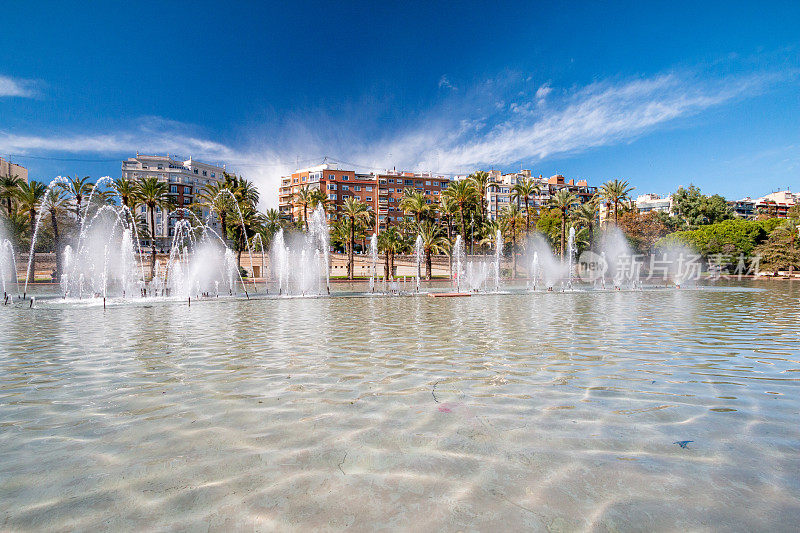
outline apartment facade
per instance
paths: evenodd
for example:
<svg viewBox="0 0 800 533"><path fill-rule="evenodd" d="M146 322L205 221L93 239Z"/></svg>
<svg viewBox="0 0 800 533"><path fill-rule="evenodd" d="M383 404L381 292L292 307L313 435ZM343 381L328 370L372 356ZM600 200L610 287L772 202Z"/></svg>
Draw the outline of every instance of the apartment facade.
<svg viewBox="0 0 800 533"><path fill-rule="evenodd" d="M673 198L671 194L663 198L660 194L648 193L637 197L635 201L638 213L657 212L664 212L668 214L672 213L673 203Z"/></svg>
<svg viewBox="0 0 800 533"><path fill-rule="evenodd" d="M794 206L800 203L800 193L793 193L788 190L772 192L755 200L750 197L746 197L734 202L729 202L736 216L748 219L754 219L758 214L763 213L771 217L784 218L788 218L788 211Z"/></svg>
<svg viewBox="0 0 800 533"><path fill-rule="evenodd" d="M489 219L495 220L502 215L504 210L512 203L512 190L515 185L526 179L533 179L540 189L540 193L529 200L529 207L538 209L546 206L554 194L561 189L567 189L578 197L581 203L589 201L597 191L597 187L589 186L587 180L566 179L563 175L559 174L546 178L541 175L537 177L532 176L531 170L524 169L518 172L503 174L499 171L491 170L489 174L493 185L489 187L485 193L485 197L488 205L487 212Z"/></svg>
<svg viewBox="0 0 800 533"><path fill-rule="evenodd" d="M27 183L28 181L28 172L27 168L4 159L0 157L0 178L5 177L13 177L15 176Z"/></svg>
<svg viewBox="0 0 800 533"><path fill-rule="evenodd" d="M154 242L156 246L167 251L171 243L177 221L185 217L184 212L180 208L188 208L199 203L197 196L203 188L224 179L225 167L201 162L192 159L182 160L170 156L146 155L139 154L122 162L122 177L131 179L154 178L169 184L168 194L178 208L167 211L157 207L155 217L156 232ZM219 231L217 217L210 217L207 224L213 229ZM209 218L209 209L204 207L198 213L202 220ZM146 215L146 206L138 206L136 216ZM146 238L142 240L142 246L151 246L151 240Z"/></svg>
<svg viewBox="0 0 800 533"><path fill-rule="evenodd" d="M328 219L332 221L341 217L341 209L347 199L354 198L368 205L375 215L375 226L379 232L392 225L397 225L405 218L410 216L403 213L399 206L405 189L411 189L424 195L427 203L433 205L437 203L441 193L449 185L450 178L425 173L405 172L392 170L380 173L359 173L353 170L339 168L335 165L324 164L299 170L287 176L282 177L279 189L279 210L282 215L292 220L303 220L303 208L294 200L295 196L303 187L324 191L329 201Z"/></svg>

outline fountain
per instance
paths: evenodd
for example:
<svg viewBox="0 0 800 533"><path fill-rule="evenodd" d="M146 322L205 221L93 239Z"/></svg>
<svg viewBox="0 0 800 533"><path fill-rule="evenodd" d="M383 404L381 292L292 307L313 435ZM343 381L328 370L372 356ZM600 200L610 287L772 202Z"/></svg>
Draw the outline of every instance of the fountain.
<svg viewBox="0 0 800 533"><path fill-rule="evenodd" d="M16 257L13 245L11 241L5 237L4 227L0 224L0 285L2 285L4 303L12 287L15 287L18 294L20 290L19 282L17 277L16 268Z"/></svg>
<svg viewBox="0 0 800 533"><path fill-rule="evenodd" d="M370 292L374 293L375 289L375 281L377 270L378 254L378 250L377 233L373 233L373 234L370 240L371 266L371 273L369 282L370 286Z"/></svg>
<svg viewBox="0 0 800 533"><path fill-rule="evenodd" d="M423 248L423 240L421 235L417 235L414 248L415 252L415 265L416 287L416 292L419 292L420 288L421 266L424 251Z"/></svg>
<svg viewBox="0 0 800 533"><path fill-rule="evenodd" d="M531 274L535 279L534 286L539 279L547 290L553 290L556 284L566 276L566 269L560 260L556 258L543 235L536 233L530 237L527 250L530 255L528 263L535 272Z"/></svg>
<svg viewBox="0 0 800 533"><path fill-rule="evenodd" d="M328 227L324 210L319 206L311 215L308 233L286 232L281 228L275 235L270 251L270 267L273 281L277 288L279 294L309 295L314 293L321 294L330 292L329 255L329 238Z"/></svg>
<svg viewBox="0 0 800 533"><path fill-rule="evenodd" d="M500 229L497 229L495 236L495 260L493 265L494 269L495 285L495 291L499 291L500 287L500 282L501 262L503 247L504 242L502 233Z"/></svg>
<svg viewBox="0 0 800 533"><path fill-rule="evenodd" d="M452 275L456 283L456 292L460 292L461 283L464 273L465 251L461 235L457 235L453 248L452 263L454 270Z"/></svg>
<svg viewBox="0 0 800 533"><path fill-rule="evenodd" d="M573 289L573 283L575 251L575 228L570 226L568 238L567 257L567 271L568 275L567 286L569 289Z"/></svg>

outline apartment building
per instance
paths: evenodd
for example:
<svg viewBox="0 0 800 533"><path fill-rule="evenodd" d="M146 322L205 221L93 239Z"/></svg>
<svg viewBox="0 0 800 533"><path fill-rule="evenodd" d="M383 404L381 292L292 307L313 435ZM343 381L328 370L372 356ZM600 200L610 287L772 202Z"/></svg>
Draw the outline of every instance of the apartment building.
<svg viewBox="0 0 800 533"><path fill-rule="evenodd" d="M660 194L648 193L637 196L635 201L638 213L657 212L664 212L669 214L672 212L673 204L673 198L671 194L663 198Z"/></svg>
<svg viewBox="0 0 800 533"><path fill-rule="evenodd" d="M512 201L512 190L515 185L526 179L533 179L540 188L540 193L529 200L529 206L533 208L545 207L551 198L558 190L566 188L576 195L582 203L591 199L597 191L597 187L589 186L587 180L567 179L560 174L545 178L541 175L537 177L532 176L531 170L524 169L518 172L503 174L499 171L493 170L489 172L490 178L493 185L488 188L485 195L488 206L487 213L489 218L493 220L501 216L504 210Z"/></svg>
<svg viewBox="0 0 800 533"><path fill-rule="evenodd" d="M28 172L27 168L4 159L0 156L0 178L7 177L13 177L15 176L27 183L28 181Z"/></svg>
<svg viewBox="0 0 800 533"><path fill-rule="evenodd" d="M225 167L201 162L192 159L182 160L170 156L146 155L138 154L122 162L122 176L129 179L154 178L169 183L169 194L178 208L165 212L158 207L156 211L155 245L165 250L169 248L174 232L176 222L185 217L183 209L198 203L197 196L204 187L224 179ZM209 218L209 209L203 208L198 212L202 220ZM208 223L211 228L218 230L216 217L210 217ZM146 207L139 205L137 215L146 215ZM142 239L142 246L151 246L150 239Z"/></svg>
<svg viewBox="0 0 800 533"><path fill-rule="evenodd" d="M325 191L329 201L328 220L335 220L340 217L341 208L348 198L354 198L370 206L376 218L375 226L381 231L392 225L399 224L405 216L399 206L404 190L408 188L423 194L430 205L436 204L441 193L449 184L450 178L426 173L405 172L393 170L380 173L361 173L348 169L341 169L331 164L324 164L300 170L281 178L279 189L279 212L290 220L302 220L304 208L295 202L295 195L304 187Z"/></svg>

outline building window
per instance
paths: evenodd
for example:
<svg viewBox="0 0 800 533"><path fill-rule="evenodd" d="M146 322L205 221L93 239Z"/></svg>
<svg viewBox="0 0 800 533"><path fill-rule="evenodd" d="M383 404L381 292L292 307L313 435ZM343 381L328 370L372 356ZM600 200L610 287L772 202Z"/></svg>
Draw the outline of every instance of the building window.
<svg viewBox="0 0 800 533"><path fill-rule="evenodd" d="M214 178L215 176L215 172L211 172L211 173L210 177Z"/></svg>
<svg viewBox="0 0 800 533"><path fill-rule="evenodd" d="M372 197L367 196L366 199L367 202L371 202L372 201Z"/></svg>
<svg viewBox="0 0 800 533"><path fill-rule="evenodd" d="M425 190L425 194L428 195L432 194L431 193L431 191L429 190Z"/></svg>
<svg viewBox="0 0 800 533"><path fill-rule="evenodd" d="M429 181L425 181L425 185L428 186L432 185L431 184L431 182Z"/></svg>
<svg viewBox="0 0 800 533"><path fill-rule="evenodd" d="M412 186L413 184L413 180L404 180L404 185ZM399 180L398 181L399 183Z"/></svg>
<svg viewBox="0 0 800 533"><path fill-rule="evenodd" d="M361 191L361 186L357 185L356 184L353 188L354 191Z"/></svg>
<svg viewBox="0 0 800 533"><path fill-rule="evenodd" d="M191 199L187 197L184 197L183 203L185 204L183 205L187 205L191 203Z"/></svg>
<svg viewBox="0 0 800 533"><path fill-rule="evenodd" d="M346 200L350 198L350 195L343 195L342 198L342 200Z"/></svg>
<svg viewBox="0 0 800 533"><path fill-rule="evenodd" d="M373 187L371 186L366 186L366 191L370 192L373 191Z"/></svg>
<svg viewBox="0 0 800 533"><path fill-rule="evenodd" d="M336 178L334 174L330 174L329 177L330 180L335 180Z"/></svg>
<svg viewBox="0 0 800 533"><path fill-rule="evenodd" d="M343 175L342 178L343 181L349 181L349 176L345 175Z"/></svg>
<svg viewBox="0 0 800 533"><path fill-rule="evenodd" d="M170 185L170 192L173 193L177 193L177 187L176 185L172 185L171 187Z"/></svg>
<svg viewBox="0 0 800 533"><path fill-rule="evenodd" d="M162 164L158 164L157 168L159 169L157 170L162 170L164 168Z"/></svg>
<svg viewBox="0 0 800 533"><path fill-rule="evenodd" d="M207 171L203 170L202 173L203 176L207 176Z"/></svg>
<svg viewBox="0 0 800 533"><path fill-rule="evenodd" d="M193 170L194 174L198 174L198 169L195 169Z"/></svg>
<svg viewBox="0 0 800 533"><path fill-rule="evenodd" d="M331 200L335 200L337 199L337 195L333 193L332 193L328 195L328 198Z"/></svg>
<svg viewBox="0 0 800 533"><path fill-rule="evenodd" d="M336 190L337 188L337 184L333 183L329 183L327 186L328 190Z"/></svg>
<svg viewBox="0 0 800 533"><path fill-rule="evenodd" d="M343 185L342 188L343 191L345 191L349 190L349 186L347 185Z"/></svg>
<svg viewBox="0 0 800 533"><path fill-rule="evenodd" d="M191 188L189 187L184 187L184 194L190 194L191 192Z"/></svg>
<svg viewBox="0 0 800 533"><path fill-rule="evenodd" d="M306 178L304 175L301 180L302 182L306 182Z"/></svg>

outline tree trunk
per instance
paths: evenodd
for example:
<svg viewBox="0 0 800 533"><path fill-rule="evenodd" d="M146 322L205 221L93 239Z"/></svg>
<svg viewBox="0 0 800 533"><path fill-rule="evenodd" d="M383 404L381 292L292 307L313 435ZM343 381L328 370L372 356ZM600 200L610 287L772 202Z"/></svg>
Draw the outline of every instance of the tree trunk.
<svg viewBox="0 0 800 533"><path fill-rule="evenodd" d="M395 267L394 262L395 256L394 251L390 252L390 265L389 263L390 275L391 279L394 279L395 275Z"/></svg>
<svg viewBox="0 0 800 533"><path fill-rule="evenodd" d="M148 207L150 213L151 231L151 246L152 250L151 257L151 282L155 275L156 251L156 238L155 215L155 207Z"/></svg>
<svg viewBox="0 0 800 533"><path fill-rule="evenodd" d="M220 216L221 228L222 235L221 236L223 243L227 244L227 226L226 215L224 211L222 211L219 216Z"/></svg>
<svg viewBox="0 0 800 533"><path fill-rule="evenodd" d="M465 247L466 250L466 234L465 223L463 206L461 206L460 209L461 227L461 231L462 243Z"/></svg>
<svg viewBox="0 0 800 533"><path fill-rule="evenodd" d="M425 250L426 273L426 280L430 280L432 275L432 261L431 252L430 248Z"/></svg>
<svg viewBox="0 0 800 533"><path fill-rule="evenodd" d="M7 213L10 220L12 213L12 198L10 195L7 199Z"/></svg>
<svg viewBox="0 0 800 533"><path fill-rule="evenodd" d="M36 212L32 210L29 212L30 218L31 242L29 263L30 265L26 279L32 281L30 282L35 282L35 257L36 253L35 251L34 240Z"/></svg>
<svg viewBox="0 0 800 533"><path fill-rule="evenodd" d="M307 204L304 204L303 209L304 217L305 229L307 233L309 229L308 223L307 212Z"/></svg>
<svg viewBox="0 0 800 533"><path fill-rule="evenodd" d="M56 213L52 210L50 211L51 223L53 233L55 256L55 262L56 266L55 271L55 281L58 282L61 277L61 261L60 238Z"/></svg>
<svg viewBox="0 0 800 533"><path fill-rule="evenodd" d="M354 225L354 220L351 216L350 221L350 234L349 238L348 261L348 279L353 281L354 277L354 242L355 238Z"/></svg>
<svg viewBox="0 0 800 533"><path fill-rule="evenodd" d="M512 250L511 248L512 256L512 278L515 279L517 278L517 261L516 238L516 229L515 226L512 230Z"/></svg>
<svg viewBox="0 0 800 533"><path fill-rule="evenodd" d="M530 220L529 201L527 196L525 197L526 217L526 233L527 235L530 231Z"/></svg>
<svg viewBox="0 0 800 533"><path fill-rule="evenodd" d="M567 210L562 210L561 223L560 247L560 255L562 262L564 258L565 238L566 211Z"/></svg>
<svg viewBox="0 0 800 533"><path fill-rule="evenodd" d="M388 250L385 254L384 275L385 279L388 280L390 276L390 268L389 255Z"/></svg>

